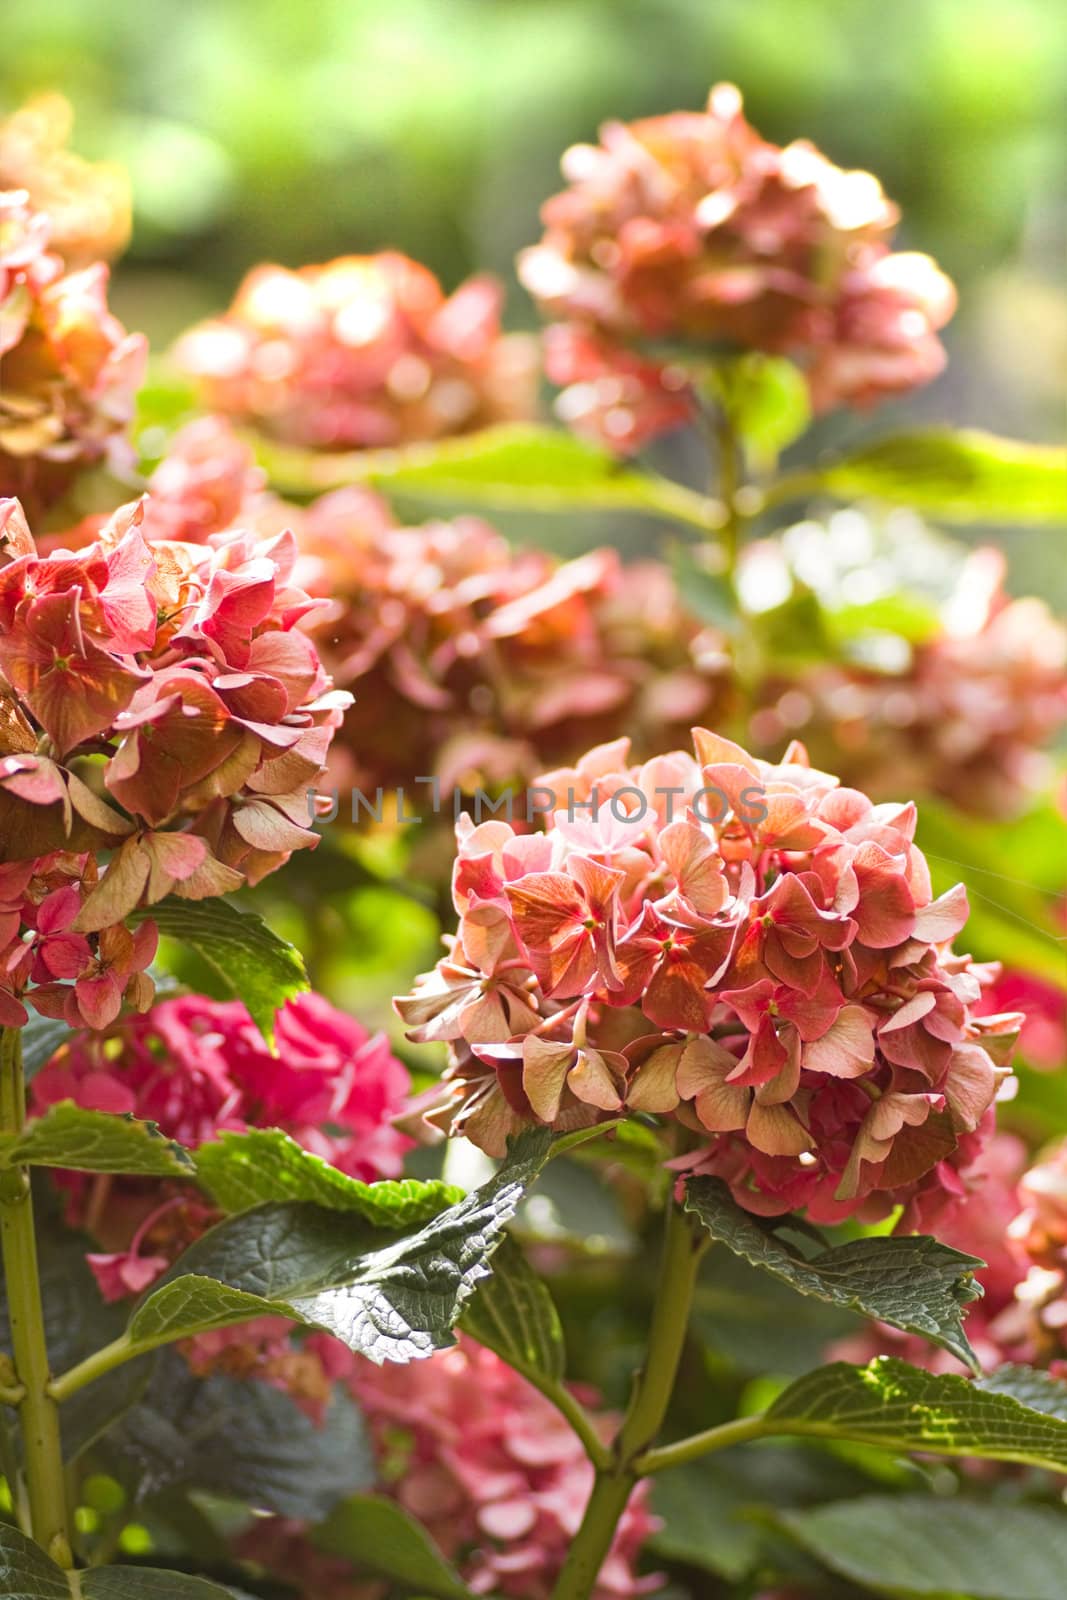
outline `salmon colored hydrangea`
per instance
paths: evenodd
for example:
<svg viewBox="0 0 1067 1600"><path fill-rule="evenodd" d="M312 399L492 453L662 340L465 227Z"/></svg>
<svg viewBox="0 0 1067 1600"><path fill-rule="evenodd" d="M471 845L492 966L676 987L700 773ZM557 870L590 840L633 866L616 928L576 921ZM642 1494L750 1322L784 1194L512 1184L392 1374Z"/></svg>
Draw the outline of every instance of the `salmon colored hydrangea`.
<svg viewBox="0 0 1067 1600"><path fill-rule="evenodd" d="M973 1016L983 974L950 948L968 915L962 886L934 898L925 859L914 843L915 806L873 803L811 766L799 745L773 766L711 732L695 731L695 757L679 751L630 768L626 739L592 751L573 768L540 777L537 788L554 797L546 832L521 834L504 821L460 822L452 892L460 924L446 955L397 1006L415 1041L447 1041L449 1069L422 1109L430 1122L501 1154L509 1135L533 1121L568 1130L631 1112L665 1117L675 1128L675 1166L724 1178L743 1205L771 1215L804 1207L819 1220L881 1215L902 1204L907 1227L934 1209L983 1141L1019 1018Z"/></svg>
<svg viewBox="0 0 1067 1600"><path fill-rule="evenodd" d="M350 256L293 271L274 265L258 266L243 282L228 313L189 330L178 343L175 359L197 380L207 407L255 424L279 440L320 449L379 447L461 434L486 425L530 415L534 405L536 372L532 341L501 332L502 289L489 277L472 278L448 297L427 268L393 251L371 256Z"/></svg>
<svg viewBox="0 0 1067 1600"><path fill-rule="evenodd" d="M129 334L107 308L108 268L99 262L68 273L61 258L50 250L51 222L47 213L31 208L25 190L0 191L0 359L4 363L0 402L0 495L18 495L35 511L60 499L80 469L105 461L119 466L133 462L125 433L144 366L146 346L142 336Z"/></svg>
<svg viewBox="0 0 1067 1600"><path fill-rule="evenodd" d="M564 417L619 449L632 449L694 413L687 362L722 345L790 356L804 368L815 406L867 405L925 382L940 373L946 357L936 333L955 309L954 288L929 257L889 248L900 215L871 174L837 167L806 140L780 148L765 140L746 122L738 89L719 83L702 113L682 112L601 128L599 145L576 145L562 159L568 187L543 206L544 238L520 256L519 277L553 323L546 347L547 375L566 387L561 404Z"/></svg>

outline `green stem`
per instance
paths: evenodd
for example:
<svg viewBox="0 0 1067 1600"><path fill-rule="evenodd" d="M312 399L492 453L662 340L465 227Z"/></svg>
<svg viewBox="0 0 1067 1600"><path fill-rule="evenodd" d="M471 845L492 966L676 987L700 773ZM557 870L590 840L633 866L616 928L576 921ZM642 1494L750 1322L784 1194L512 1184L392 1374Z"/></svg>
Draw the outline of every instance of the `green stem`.
<svg viewBox="0 0 1067 1600"><path fill-rule="evenodd" d="M637 1461L660 1429L670 1401L687 1332L688 1319L699 1262L709 1240L695 1234L689 1218L672 1202L668 1207L659 1278L645 1365L637 1380L614 1447L612 1461L599 1467L581 1527L571 1545L551 1600L585 1600L591 1594L639 1474Z"/></svg>
<svg viewBox="0 0 1067 1600"><path fill-rule="evenodd" d="M606 1470L612 1464L612 1454L598 1434L592 1418L578 1399L563 1385L530 1370L522 1373L562 1415L582 1444L588 1458L597 1470Z"/></svg>
<svg viewBox="0 0 1067 1600"><path fill-rule="evenodd" d="M146 1341L135 1344L128 1333L123 1333L117 1339L95 1351L73 1367L51 1381L48 1388L49 1395L57 1403L63 1403L87 1385L122 1364L181 1335L167 1335L153 1341Z"/></svg>
<svg viewBox="0 0 1067 1600"><path fill-rule="evenodd" d="M634 1469L640 1476L649 1476L672 1467L683 1465L704 1455L764 1436L768 1431L764 1416L759 1414L729 1421L678 1441L645 1452L634 1461Z"/></svg>
<svg viewBox="0 0 1067 1600"><path fill-rule="evenodd" d="M64 1473L57 1404L49 1392L50 1375L45 1335L30 1182L26 1169L13 1167L0 1175L0 1233L13 1358L17 1378L24 1391L18 1409L23 1441L25 1482L33 1537L59 1565L69 1568L72 1564ZM15 1028L0 1030L0 1133L18 1135L26 1117L20 1033Z"/></svg>
<svg viewBox="0 0 1067 1600"><path fill-rule="evenodd" d="M725 574L732 583L735 578L746 519L739 508L738 497L742 484L741 456L740 447L732 424L724 411L720 411L714 429L718 458L718 486L719 497L725 509L725 518L719 535L725 556Z"/></svg>

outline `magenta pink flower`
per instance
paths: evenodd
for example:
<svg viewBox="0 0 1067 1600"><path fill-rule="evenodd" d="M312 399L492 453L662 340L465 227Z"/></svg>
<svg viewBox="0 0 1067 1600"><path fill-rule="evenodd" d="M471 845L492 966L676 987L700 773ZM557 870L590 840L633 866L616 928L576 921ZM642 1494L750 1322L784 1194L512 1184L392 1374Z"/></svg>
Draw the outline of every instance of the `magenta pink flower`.
<svg viewBox="0 0 1067 1600"><path fill-rule="evenodd" d="M953 1172L982 1142L1019 1018L972 1016L983 973L949 948L968 915L962 887L934 899L925 860L914 844L915 807L872 802L809 766L800 746L772 766L706 729L695 731L696 760L681 751L631 769L624 740L591 752L574 767L541 777L537 789L556 796L545 834L520 834L503 821L461 827L453 890L460 925L446 957L397 1005L413 1040L447 1040L451 1059L442 1084L418 1108L432 1127L464 1133L495 1155L524 1123L582 1127L627 1109L662 1116L676 1169L721 1175L745 1206L772 1214L802 1207L825 1221L857 1211L873 1218L902 1203L907 1227L954 1186Z"/></svg>

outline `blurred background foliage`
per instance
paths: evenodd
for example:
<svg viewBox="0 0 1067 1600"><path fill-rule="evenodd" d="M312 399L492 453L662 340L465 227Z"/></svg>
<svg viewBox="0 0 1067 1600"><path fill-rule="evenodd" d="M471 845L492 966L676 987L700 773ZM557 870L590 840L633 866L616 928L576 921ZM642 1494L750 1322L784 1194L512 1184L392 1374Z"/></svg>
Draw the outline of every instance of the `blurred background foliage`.
<svg viewBox="0 0 1067 1600"><path fill-rule="evenodd" d="M559 153L610 116L628 118L701 105L710 83L724 77L741 85L751 121L775 142L809 136L839 163L874 169L904 211L901 243L933 253L961 287L961 311L949 329L950 374L918 401L919 413L1042 439L1057 437L1067 350L1067 308L1061 278L1064 196L1060 182L1067 45L1056 0L760 0L272 0L12 0L5 6L0 98L10 107L37 89L60 88L76 106L76 148L122 161L132 173L136 217L133 247L116 272L118 313L162 344L195 316L224 304L248 266L267 258L291 265L393 245L427 262L449 286L482 267L510 279L509 317L517 326L533 323L532 310L511 276L513 252L538 236L537 207L558 185Z"/></svg>

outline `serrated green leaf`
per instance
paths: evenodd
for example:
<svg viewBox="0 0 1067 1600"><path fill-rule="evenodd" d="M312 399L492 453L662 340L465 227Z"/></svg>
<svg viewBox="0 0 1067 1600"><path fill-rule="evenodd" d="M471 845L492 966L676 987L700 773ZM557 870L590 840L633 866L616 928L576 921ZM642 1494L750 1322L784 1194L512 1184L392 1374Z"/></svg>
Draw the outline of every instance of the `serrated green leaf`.
<svg viewBox="0 0 1067 1600"><path fill-rule="evenodd" d="M7 1600L71 1600L71 1590L64 1572L34 1543L14 1527L0 1526L0 1594Z"/></svg>
<svg viewBox="0 0 1067 1600"><path fill-rule="evenodd" d="M319 1520L347 1495L372 1486L376 1476L374 1458L358 1408L340 1388L336 1390L320 1422L313 1422L287 1394L266 1384L217 1375L198 1379L182 1355L170 1350L163 1355L150 1390L107 1435L100 1450L111 1474L127 1487L133 1499L155 1505L160 1494L173 1489L193 1490L293 1518Z"/></svg>
<svg viewBox="0 0 1067 1600"><path fill-rule="evenodd" d="M296 949L277 936L256 913L238 911L230 902L220 899L193 901L171 896L137 914L137 920L153 920L161 934L193 950L218 978L219 997L240 999L267 1040L272 1038L275 1013L288 999L308 989L309 983L302 957Z"/></svg>
<svg viewBox="0 0 1067 1600"><path fill-rule="evenodd" d="M517 1371L561 1381L565 1370L565 1348L561 1321L549 1291L527 1262L518 1243L508 1235L494 1253L492 1274L479 1285L460 1320L463 1330L494 1351Z"/></svg>
<svg viewBox="0 0 1067 1600"><path fill-rule="evenodd" d="M257 440L257 454L275 487L298 494L316 494L352 483L364 483L411 498L461 502L465 506L512 508L536 511L627 510L665 517L711 531L721 525L721 514L715 503L695 492L652 473L635 471L607 452L564 431L518 423L491 428L466 436L391 450L328 454L296 450Z"/></svg>
<svg viewBox="0 0 1067 1600"><path fill-rule="evenodd" d="M452 1330L475 1287L490 1271L489 1261L526 1187L547 1160L552 1143L549 1130L535 1130L516 1141L508 1160L490 1181L425 1224L399 1233L374 1227L362 1218L304 1203L266 1204L223 1221L197 1241L134 1311L128 1330L133 1346L147 1348L203 1330L232 1324L260 1314L279 1314L328 1332L377 1363L418 1359L454 1342Z"/></svg>
<svg viewBox="0 0 1067 1600"><path fill-rule="evenodd" d="M984 1392L1008 1396L1031 1409L1067 1421L1067 1380L1055 1377L1043 1370L1027 1366L1009 1364L998 1368L976 1380L975 1386Z"/></svg>
<svg viewBox="0 0 1067 1600"><path fill-rule="evenodd" d="M81 1574L81 1593L85 1600L231 1600L233 1593L230 1589L200 1577L153 1568L116 1566L96 1568Z"/></svg>
<svg viewBox="0 0 1067 1600"><path fill-rule="evenodd" d="M1032 445L974 430L931 430L886 437L815 470L819 487L844 500L873 497L906 505L951 521L1067 522L1067 452L1058 448Z"/></svg>
<svg viewBox="0 0 1067 1600"><path fill-rule="evenodd" d="M918 1333L977 1369L976 1359L962 1327L961 1308L982 1294L972 1274L986 1263L925 1236L870 1237L825 1249L808 1258L775 1231L790 1222L756 1218L737 1204L726 1185L715 1178L693 1178L687 1183L685 1207L696 1215L712 1236L755 1266L773 1274L801 1293L885 1322L904 1331Z"/></svg>
<svg viewBox="0 0 1067 1600"><path fill-rule="evenodd" d="M1067 1420L1031 1409L1007 1393L992 1392L961 1376L932 1374L894 1358L880 1357L863 1368L835 1362L803 1377L782 1393L766 1413L766 1432L851 1440L890 1450L1018 1462L1067 1473Z"/></svg>
<svg viewBox="0 0 1067 1600"><path fill-rule="evenodd" d="M32 1165L88 1172L171 1177L192 1177L194 1172L192 1159L177 1142L163 1137L156 1124L121 1115L81 1108L70 1100L54 1104L19 1136L8 1136L0 1140L0 1167Z"/></svg>
<svg viewBox="0 0 1067 1600"><path fill-rule="evenodd" d="M462 1191L441 1181L385 1180L370 1185L347 1176L310 1152L279 1129L257 1129L242 1133L228 1132L200 1146L195 1155L198 1178L223 1210L234 1214L271 1201L307 1201L330 1209L357 1214L378 1227L398 1228L425 1221L463 1198Z"/></svg>
<svg viewBox="0 0 1067 1600"><path fill-rule="evenodd" d="M778 1521L801 1546L839 1574L883 1594L912 1597L966 1596L968 1600L1062 1600L1067 1562L1067 1516L1050 1507L951 1501L918 1496L878 1496L780 1514Z"/></svg>
<svg viewBox="0 0 1067 1600"><path fill-rule="evenodd" d="M445 1559L423 1527L391 1500L371 1495L355 1497L336 1509L312 1535L313 1543L324 1552L350 1560L354 1566L391 1580L407 1589L437 1600L471 1600L471 1595L458 1573Z"/></svg>

